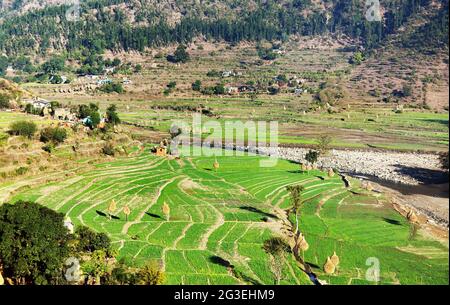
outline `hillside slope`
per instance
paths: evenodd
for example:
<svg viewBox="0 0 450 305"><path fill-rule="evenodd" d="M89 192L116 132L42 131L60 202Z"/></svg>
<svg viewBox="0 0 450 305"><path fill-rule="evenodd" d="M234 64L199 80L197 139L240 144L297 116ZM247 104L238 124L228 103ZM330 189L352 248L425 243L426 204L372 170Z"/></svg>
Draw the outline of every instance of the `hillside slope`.
<svg viewBox="0 0 450 305"><path fill-rule="evenodd" d="M296 0L264 1L221 0L202 2L195 0L186 1L126 0L96 0L94 1L82 1L80 19L74 22L66 18L66 12L70 9L71 5L53 6L59 1L38 1L42 9L30 10L32 6L17 3L16 13L4 18L0 25L0 49L7 54L17 54L31 52L44 53L54 50L67 50L71 52L85 48L96 52L106 49L118 49L143 51L146 47L188 42L198 36L203 36L211 40L224 40L228 42L237 42L245 40L283 40L294 33L306 36L340 32L360 40L364 46L371 48L377 45L417 14L420 8L430 6L430 0L385 1L381 9L384 19L380 22L366 20L367 9L362 1L339 0L303 1ZM444 4L448 0L438 0Z"/></svg>

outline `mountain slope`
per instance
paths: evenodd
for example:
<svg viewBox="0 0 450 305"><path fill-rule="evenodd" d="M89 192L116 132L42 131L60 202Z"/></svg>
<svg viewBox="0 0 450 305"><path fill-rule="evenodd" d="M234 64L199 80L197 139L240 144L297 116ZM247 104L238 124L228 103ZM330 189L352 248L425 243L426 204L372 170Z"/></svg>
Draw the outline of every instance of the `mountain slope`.
<svg viewBox="0 0 450 305"><path fill-rule="evenodd" d="M188 42L198 35L211 40L224 40L228 42L238 42L244 40L281 40L292 34L297 34L305 36L341 32L361 41L368 48L374 47L399 28L422 7L429 5L430 0L394 0L386 1L382 8L384 18L382 22L369 22L365 17L367 9L363 1L297 0L269 1L219 0L204 1L194 0L183 1L167 0L162 1L150 0L105 0L81 1L81 20L74 22L66 19L66 12L70 9L70 5L53 6L59 1L35 1L43 9L33 10L24 4L18 6L16 16L4 17L0 25L0 50L11 55L27 52L45 54L52 50L67 50L71 52L85 48L96 52L106 49L143 51L146 47Z"/></svg>

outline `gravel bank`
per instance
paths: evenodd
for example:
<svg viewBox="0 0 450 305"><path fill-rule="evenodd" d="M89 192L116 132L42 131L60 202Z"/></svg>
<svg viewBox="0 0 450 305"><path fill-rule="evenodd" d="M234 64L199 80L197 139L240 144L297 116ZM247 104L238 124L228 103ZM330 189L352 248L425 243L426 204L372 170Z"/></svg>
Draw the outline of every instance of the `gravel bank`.
<svg viewBox="0 0 450 305"><path fill-rule="evenodd" d="M354 176L364 176L379 179L396 183L401 183L411 185L416 185L424 183L435 183L444 180L446 175L440 168L439 156L432 154L406 153L389 152L367 151L343 150L331 150L327 156L320 157L318 163L318 167L329 168L334 168L342 172L350 174ZM306 162L304 158L309 149L301 148L285 148L281 147L277 149L279 158L299 162ZM270 150L260 149L260 153L264 154L268 154Z"/></svg>

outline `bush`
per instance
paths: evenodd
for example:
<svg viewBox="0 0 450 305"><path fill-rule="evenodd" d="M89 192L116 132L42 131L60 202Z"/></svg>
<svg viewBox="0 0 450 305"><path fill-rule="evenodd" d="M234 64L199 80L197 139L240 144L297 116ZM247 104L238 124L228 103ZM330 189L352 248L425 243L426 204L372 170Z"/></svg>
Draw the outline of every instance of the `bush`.
<svg viewBox="0 0 450 305"><path fill-rule="evenodd" d="M53 143L50 143L45 145L41 148L45 151L49 153L52 153L54 151L54 147L55 148Z"/></svg>
<svg viewBox="0 0 450 305"><path fill-rule="evenodd" d="M112 144L110 143L108 143L102 148L102 152L106 155L110 156L114 156L115 154L115 150Z"/></svg>
<svg viewBox="0 0 450 305"><path fill-rule="evenodd" d="M62 143L66 140L67 136L67 131L63 128L55 127L57 128L48 127L44 129L43 129L40 134L40 141L46 143L51 142L54 144L58 144Z"/></svg>
<svg viewBox="0 0 450 305"><path fill-rule="evenodd" d="M30 121L19 121L12 123L10 126L10 133L14 135L18 135L26 137L31 139L37 131L37 127L35 123Z"/></svg>
<svg viewBox="0 0 450 305"><path fill-rule="evenodd" d="M306 161L312 164L315 164L318 160L319 156L319 152L317 151L310 150L306 155L305 158Z"/></svg>
<svg viewBox="0 0 450 305"><path fill-rule="evenodd" d="M97 233L86 227L78 227L75 233L77 236L79 241L77 245L78 251L85 252L92 252L102 250L109 252L111 244L109 237L104 233Z"/></svg>
<svg viewBox="0 0 450 305"><path fill-rule="evenodd" d="M179 45L177 49L173 55L169 55L167 58L168 61L174 63L185 63L190 60L190 56L188 52L186 51L186 47L183 45Z"/></svg>
<svg viewBox="0 0 450 305"><path fill-rule="evenodd" d="M164 273L157 265L156 263L148 263L137 273L138 283L141 285L159 285L163 284L165 278Z"/></svg>
<svg viewBox="0 0 450 305"><path fill-rule="evenodd" d="M10 108L9 98L10 97L4 94L0 94L0 109L6 109Z"/></svg>
<svg viewBox="0 0 450 305"><path fill-rule="evenodd" d="M201 91L202 83L200 80L196 80L192 85L192 90L195 91L199 91L197 92Z"/></svg>
<svg viewBox="0 0 450 305"><path fill-rule="evenodd" d="M20 176L26 174L29 170L29 168L25 167L20 167L15 170L16 175Z"/></svg>
<svg viewBox="0 0 450 305"><path fill-rule="evenodd" d="M117 108L115 104L112 104L107 108L106 115L107 122L113 125L117 125L121 123L121 121L117 113Z"/></svg>
<svg viewBox="0 0 450 305"><path fill-rule="evenodd" d="M71 237L63 224L64 215L55 212L49 209L32 202L20 202L13 204L4 204L0 206L0 234L1 240L0 253L3 277L12 279L14 285L20 284L23 285L51 285L64 284L65 282L61 268L70 254L69 243Z"/></svg>
<svg viewBox="0 0 450 305"><path fill-rule="evenodd" d="M108 83L110 84L105 84L100 87L99 90L106 93L111 93L115 92L119 94L123 93L124 91L122 84L118 83Z"/></svg>

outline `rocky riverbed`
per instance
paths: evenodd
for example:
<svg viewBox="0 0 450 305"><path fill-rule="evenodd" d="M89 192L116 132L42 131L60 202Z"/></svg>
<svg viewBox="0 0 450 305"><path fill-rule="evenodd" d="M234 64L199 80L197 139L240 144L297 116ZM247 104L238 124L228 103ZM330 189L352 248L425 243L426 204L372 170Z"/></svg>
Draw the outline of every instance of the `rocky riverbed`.
<svg viewBox="0 0 450 305"><path fill-rule="evenodd" d="M319 167L336 169L341 172L350 174L353 176L361 176L410 185L416 185L424 183L438 183L445 179L446 173L440 169L440 165L439 156L434 154L404 153L373 151L332 150L325 156L321 156L317 164ZM279 147L277 151L279 158L302 163L305 162L305 156L309 149L301 148L289 148ZM269 154L270 150L260 149L260 153Z"/></svg>

